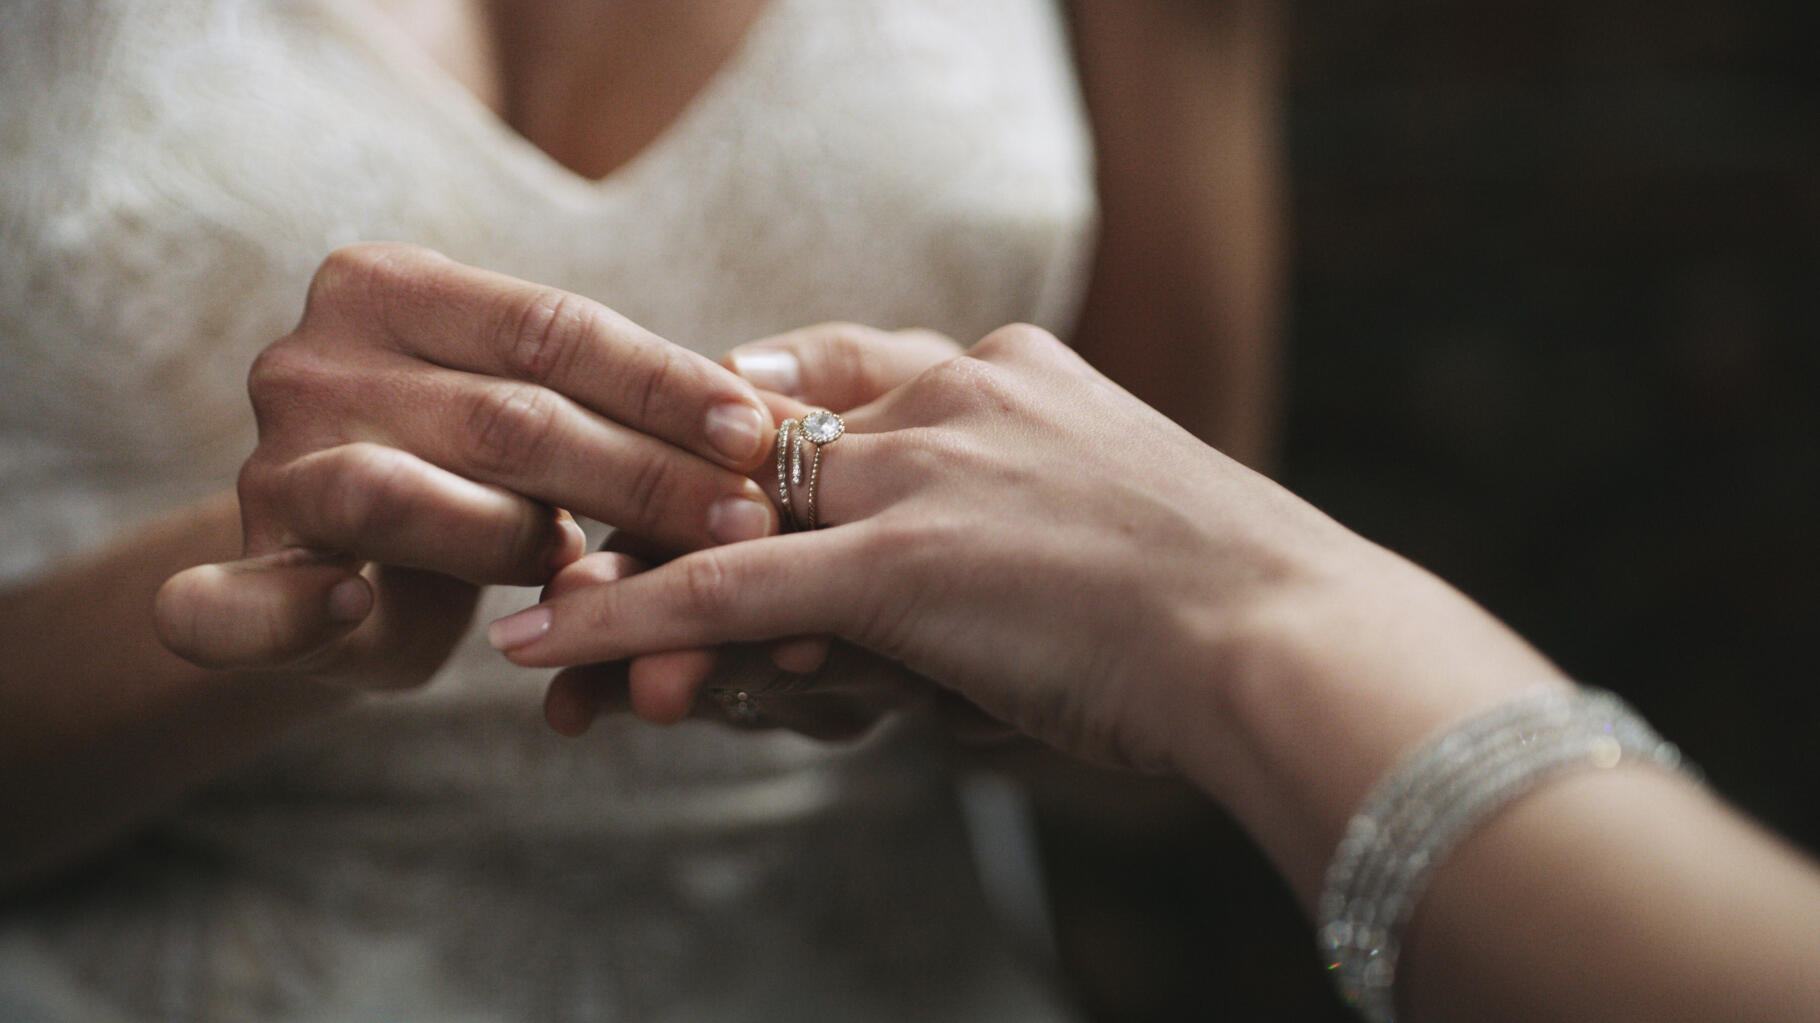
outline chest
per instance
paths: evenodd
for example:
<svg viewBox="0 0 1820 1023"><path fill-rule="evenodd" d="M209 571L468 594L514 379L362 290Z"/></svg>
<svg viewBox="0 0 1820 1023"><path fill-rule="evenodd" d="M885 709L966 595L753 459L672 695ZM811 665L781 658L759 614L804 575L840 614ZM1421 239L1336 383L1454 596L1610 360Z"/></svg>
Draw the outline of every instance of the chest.
<svg viewBox="0 0 1820 1023"><path fill-rule="evenodd" d="M361 239L412 240L463 261L589 295L675 341L709 352L805 323L842 318L887 327L927 326L970 339L1013 319L1066 328L1093 219L1090 155L1059 25L1047 0L767 0L724 61L646 145L596 179L578 171L519 131L416 43L376 27L364 0L195 0L149 5L119 1L117 20L79 46L13 32L0 39L0 80L29 101L0 107L0 137L22 140L0 156L0 434L41 434L57 450L229 479L252 429L243 392L246 367L259 349L294 325L310 273L331 248ZM30 54L62 48L60 63L34 66Z"/></svg>
<svg viewBox="0 0 1820 1023"><path fill-rule="evenodd" d="M352 0L373 13L373 30L393 34L402 51L413 51L475 97L512 130L581 178L598 179L621 167L663 133L741 47L767 0Z"/></svg>

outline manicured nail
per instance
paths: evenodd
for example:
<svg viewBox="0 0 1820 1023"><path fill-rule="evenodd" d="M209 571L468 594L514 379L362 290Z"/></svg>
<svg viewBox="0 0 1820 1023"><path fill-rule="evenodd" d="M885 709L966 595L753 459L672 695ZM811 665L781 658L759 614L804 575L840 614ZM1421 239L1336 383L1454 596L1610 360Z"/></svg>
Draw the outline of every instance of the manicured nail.
<svg viewBox="0 0 1820 1023"><path fill-rule="evenodd" d="M724 544L760 538L769 534L772 527L772 513L768 500L745 497L727 497L719 500L711 507L707 524L709 534L716 542Z"/></svg>
<svg viewBox="0 0 1820 1023"><path fill-rule="evenodd" d="M737 464L744 465L759 455L765 432L765 418L759 410L747 404L730 402L716 405L707 413L705 433L708 440L724 457Z"/></svg>
<svg viewBox="0 0 1820 1023"><path fill-rule="evenodd" d="M801 378L800 362L793 353L781 350L758 349L734 354L732 359L735 372L755 386L783 395L795 395L800 390Z"/></svg>
<svg viewBox="0 0 1820 1023"><path fill-rule="evenodd" d="M508 652L526 646L544 636L550 629L554 617L547 607L537 606L495 621L488 627L488 640L497 651Z"/></svg>
<svg viewBox="0 0 1820 1023"><path fill-rule="evenodd" d="M327 596L327 612L331 621L341 623L359 622L365 619L371 609L372 595L370 587L361 579L349 578L333 586Z"/></svg>

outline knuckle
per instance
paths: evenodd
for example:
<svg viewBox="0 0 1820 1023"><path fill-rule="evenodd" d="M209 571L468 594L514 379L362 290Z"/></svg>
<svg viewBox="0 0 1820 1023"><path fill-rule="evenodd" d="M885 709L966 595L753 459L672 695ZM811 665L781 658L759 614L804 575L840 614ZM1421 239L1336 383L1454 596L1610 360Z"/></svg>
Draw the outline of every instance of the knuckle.
<svg viewBox="0 0 1820 1023"><path fill-rule="evenodd" d="M325 257L313 276L307 292L305 318L309 318L312 314L370 301L404 278L405 272L401 264L415 248L400 244L367 242L343 246L332 251Z"/></svg>
<svg viewBox="0 0 1820 1023"><path fill-rule="evenodd" d="M267 419L303 402L306 396L321 391L333 368L304 345L288 337L269 346L255 357L249 368L246 383L248 397L262 426Z"/></svg>
<svg viewBox="0 0 1820 1023"><path fill-rule="evenodd" d="M874 355L875 349L868 341L868 329L849 324L842 324L821 337L817 357L825 379L846 389L857 389L868 393L873 389L879 374Z"/></svg>
<svg viewBox="0 0 1820 1023"><path fill-rule="evenodd" d="M981 359L1024 358L1046 350L1060 343L1050 334L1041 328L1025 323L1014 323L999 328L980 340L973 348L973 353Z"/></svg>
<svg viewBox="0 0 1820 1023"><path fill-rule="evenodd" d="M955 360L959 372L965 375L966 391L962 392L964 396L971 398L973 407L986 406L996 409L1009 409L1015 402L1016 389L1013 378L1013 373L1000 363L976 358Z"/></svg>
<svg viewBox="0 0 1820 1023"><path fill-rule="evenodd" d="M361 444L353 446L331 462L322 480L317 496L320 518L329 532L340 538L369 541L390 538L410 520L408 476L403 460L398 454L381 446Z"/></svg>
<svg viewBox="0 0 1820 1023"><path fill-rule="evenodd" d="M640 525L660 523L666 521L662 508L672 481L674 463L660 452L640 456L630 470L624 491L632 523Z"/></svg>
<svg viewBox="0 0 1820 1023"><path fill-rule="evenodd" d="M635 413L634 425L648 425L660 422L674 404L675 387L682 371L681 350L664 345L651 345L650 358L638 361L642 364L631 384L633 391L631 403Z"/></svg>
<svg viewBox="0 0 1820 1023"><path fill-rule="evenodd" d="M732 568L728 563L724 552L718 549L709 549L690 556L678 563L682 570L681 582L683 607L687 613L705 618L718 616L726 604L735 587Z"/></svg>
<svg viewBox="0 0 1820 1023"><path fill-rule="evenodd" d="M527 299L516 299L517 307L505 318L508 325L502 340L506 363L511 373L523 379L542 381L558 378L571 370L594 331L595 319L591 305L576 295L552 289L541 289Z"/></svg>
<svg viewBox="0 0 1820 1023"><path fill-rule="evenodd" d="M276 497L279 489L277 468L258 448L242 465L236 477L236 496L243 515L260 512L278 504Z"/></svg>
<svg viewBox="0 0 1820 1023"><path fill-rule="evenodd" d="M532 469L549 463L560 415L559 401L552 392L532 384L507 382L487 386L467 396L468 407L464 419L471 455L479 471L494 474Z"/></svg>
<svg viewBox="0 0 1820 1023"><path fill-rule="evenodd" d="M1006 386L1001 368L972 354L966 354L939 364L924 372L913 384L914 396L919 406L938 418L946 418L975 407L981 402L1003 396Z"/></svg>

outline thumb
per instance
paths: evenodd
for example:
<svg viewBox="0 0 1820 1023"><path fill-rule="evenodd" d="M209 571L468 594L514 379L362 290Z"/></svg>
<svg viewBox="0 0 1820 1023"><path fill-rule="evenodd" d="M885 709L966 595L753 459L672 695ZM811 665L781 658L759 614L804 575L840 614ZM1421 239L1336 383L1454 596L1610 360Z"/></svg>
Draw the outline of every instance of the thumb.
<svg viewBox="0 0 1820 1023"><path fill-rule="evenodd" d="M199 666L216 669L271 668L293 663L344 637L366 619L374 604L373 588L360 574L361 563L350 558L294 548L238 561L193 567L169 578L155 595L154 620L159 639L173 652Z"/></svg>
<svg viewBox="0 0 1820 1023"><path fill-rule="evenodd" d="M869 403L935 365L960 355L963 348L946 336L931 330L886 331L847 323L828 323L796 330L743 345L730 351L722 361L756 387L841 412Z"/></svg>

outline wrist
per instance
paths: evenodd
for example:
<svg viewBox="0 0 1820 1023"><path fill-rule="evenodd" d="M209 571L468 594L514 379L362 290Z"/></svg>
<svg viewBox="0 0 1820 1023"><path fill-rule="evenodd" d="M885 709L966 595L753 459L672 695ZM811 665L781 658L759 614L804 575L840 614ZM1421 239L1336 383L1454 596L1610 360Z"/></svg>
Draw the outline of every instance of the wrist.
<svg viewBox="0 0 1820 1023"><path fill-rule="evenodd" d="M1214 667L1190 683L1200 698L1196 713L1184 714L1176 767L1227 807L1284 874L1305 906L1311 904L1335 842L1366 793L1400 755L1436 731L1540 683L1569 684L1560 671L1490 615L1431 575L1381 549L1369 548L1341 570L1299 574L1261 595L1221 629L1216 651L1203 662Z"/></svg>

